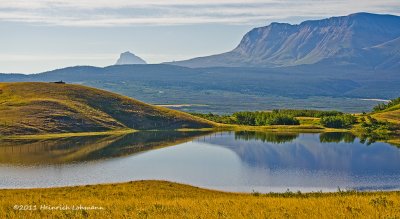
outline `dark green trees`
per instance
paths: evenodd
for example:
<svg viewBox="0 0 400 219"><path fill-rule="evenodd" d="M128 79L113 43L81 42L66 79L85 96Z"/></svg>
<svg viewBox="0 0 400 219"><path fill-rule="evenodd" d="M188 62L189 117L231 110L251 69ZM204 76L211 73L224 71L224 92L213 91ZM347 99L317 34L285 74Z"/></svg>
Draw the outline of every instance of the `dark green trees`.
<svg viewBox="0 0 400 219"><path fill-rule="evenodd" d="M349 128L358 121L357 120L353 115L347 114L343 114L345 115L328 116L322 117L320 121L321 125L322 125L329 128Z"/></svg>
<svg viewBox="0 0 400 219"><path fill-rule="evenodd" d="M196 116L197 116L213 121L226 124L231 124L248 125L253 126L276 125L298 125L301 123L293 115L277 112L237 112L231 115L220 115L209 113L210 114L191 113Z"/></svg>
<svg viewBox="0 0 400 219"><path fill-rule="evenodd" d="M226 124L234 124L254 126L279 125L300 125L300 121L295 117L308 117L321 118L321 125L331 128L348 128L356 123L356 117L349 114L345 114L341 112L335 111L302 110L284 109L280 109L278 110L273 110L272 112L266 111L260 111L252 112L248 111L240 112L233 113L232 115L220 115L211 113L207 114L193 113L193 115L197 116L213 121Z"/></svg>
<svg viewBox="0 0 400 219"><path fill-rule="evenodd" d="M237 124L246 125L256 126L273 125L298 125L301 123L294 116L286 114L274 112L238 112L231 115L236 119L237 123Z"/></svg>

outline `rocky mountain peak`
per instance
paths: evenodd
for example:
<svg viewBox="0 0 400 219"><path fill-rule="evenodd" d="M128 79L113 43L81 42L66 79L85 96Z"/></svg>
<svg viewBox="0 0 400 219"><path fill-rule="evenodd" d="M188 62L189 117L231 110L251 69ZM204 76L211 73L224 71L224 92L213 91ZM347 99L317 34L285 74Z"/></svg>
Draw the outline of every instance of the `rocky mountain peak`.
<svg viewBox="0 0 400 219"><path fill-rule="evenodd" d="M128 51L127 52L121 53L120 56L115 65L121 65L138 64L147 64L146 61L132 53Z"/></svg>

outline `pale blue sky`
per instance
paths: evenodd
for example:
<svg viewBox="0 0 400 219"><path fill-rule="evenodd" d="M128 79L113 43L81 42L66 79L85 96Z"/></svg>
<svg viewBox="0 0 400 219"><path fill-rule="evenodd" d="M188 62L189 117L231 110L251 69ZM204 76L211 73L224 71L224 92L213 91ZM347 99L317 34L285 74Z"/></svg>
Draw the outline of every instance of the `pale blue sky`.
<svg viewBox="0 0 400 219"><path fill-rule="evenodd" d="M11 72L32 73L64 67L78 65L84 65L105 66L114 64L120 53L128 50L143 58L150 63L156 63L168 61L185 59L224 52L233 49L239 42L242 36L253 27L264 26L274 21L279 22L298 23L304 20L344 15L361 11L368 12L400 15L400 0L384 0L380 1L364 0L221 0L150 0L144 1L140 0L0 0L0 72Z"/></svg>

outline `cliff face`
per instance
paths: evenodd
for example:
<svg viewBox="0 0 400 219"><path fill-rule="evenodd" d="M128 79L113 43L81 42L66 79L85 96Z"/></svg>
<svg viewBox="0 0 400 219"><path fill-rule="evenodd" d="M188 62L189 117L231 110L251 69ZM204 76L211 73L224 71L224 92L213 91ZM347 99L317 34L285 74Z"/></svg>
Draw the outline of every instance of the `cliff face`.
<svg viewBox="0 0 400 219"><path fill-rule="evenodd" d="M235 49L227 53L172 63L173 64L190 67L209 67L216 66L237 67L242 66L265 67L274 67L291 66L316 63L369 65L380 68L397 68L400 61L399 57L393 57L393 54L398 54L400 31L400 17L389 15L383 15L364 13L358 13L347 16L335 17L321 20L307 21L297 25L293 25L284 23L273 23L265 27L256 28L247 33ZM389 63L384 59L390 59Z"/></svg>

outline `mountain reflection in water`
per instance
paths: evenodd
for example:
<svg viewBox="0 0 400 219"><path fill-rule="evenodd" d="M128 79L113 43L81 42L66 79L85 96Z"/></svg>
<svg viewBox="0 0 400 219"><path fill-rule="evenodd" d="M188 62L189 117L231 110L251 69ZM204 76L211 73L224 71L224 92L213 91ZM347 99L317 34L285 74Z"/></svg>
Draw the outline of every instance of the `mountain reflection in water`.
<svg viewBox="0 0 400 219"><path fill-rule="evenodd" d="M254 190L262 192L274 191L283 192L289 189L293 191L335 191L338 187L361 190L396 190L400 188L400 149L383 142L372 143L368 145L349 133L325 133L251 132L221 132L217 133L199 132L147 132L138 132L123 136L102 136L80 137L46 140L0 140L0 188L25 188L82 185L90 184L124 182L134 180L165 180L189 184L202 187L230 191L243 191L250 192Z"/></svg>
<svg viewBox="0 0 400 219"><path fill-rule="evenodd" d="M366 144L350 133L328 133L312 134L278 133L246 132L241 131L239 132L227 132L217 137L199 138L200 142L226 148L234 152L242 161L248 165L259 168L276 169L305 169L309 171L339 171L351 172L358 174L367 172L370 174L388 173L399 172L400 162L400 151L398 148L385 143L378 142L371 145Z"/></svg>

